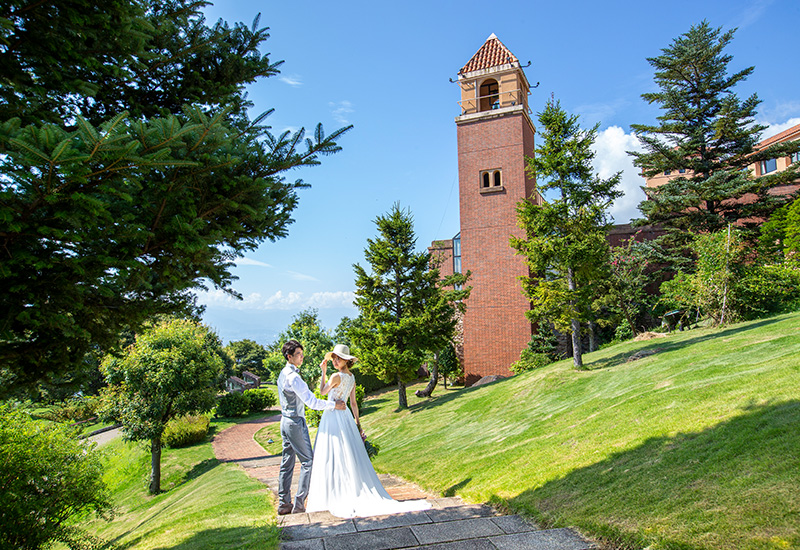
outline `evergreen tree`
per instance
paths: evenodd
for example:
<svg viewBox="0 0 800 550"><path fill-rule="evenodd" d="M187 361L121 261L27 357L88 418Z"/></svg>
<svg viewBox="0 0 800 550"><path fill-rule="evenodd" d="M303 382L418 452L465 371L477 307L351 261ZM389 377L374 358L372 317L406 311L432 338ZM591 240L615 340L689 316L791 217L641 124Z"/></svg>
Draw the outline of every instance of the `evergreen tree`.
<svg viewBox="0 0 800 550"><path fill-rule="evenodd" d="M234 375L241 376L244 371L248 371L265 378L269 375L263 365L263 361L267 358L267 351L263 346L252 340L248 339L230 342L224 349L233 356L235 366Z"/></svg>
<svg viewBox="0 0 800 550"><path fill-rule="evenodd" d="M752 163L788 155L800 147L800 143L776 144L757 151L755 147L765 126L753 122L759 102L756 93L742 101L734 92L734 87L753 73L754 66L729 74L728 66L733 58L723 52L733 38L736 29L724 32L704 21L678 38L658 56L647 60L655 69L654 80L660 90L641 95L647 102L658 105L662 111L656 125L632 124L645 152L631 152L646 178L661 174L678 175L660 187L644 188L647 198L639 207L649 223L662 225L673 230L673 240L686 231L716 232L737 221L746 229L752 230L775 210L790 199L788 195L770 194L769 190L777 185L789 183L797 177L796 166L782 172L756 177L747 168Z"/></svg>
<svg viewBox="0 0 800 550"><path fill-rule="evenodd" d="M590 301L595 292L594 283L603 277L603 271L607 264L609 249L605 236L609 223L606 210L621 193L618 189L620 174L604 180L593 173L591 163L595 153L591 150L599 124L587 131L580 128L577 115L568 115L561 107L559 102L551 98L542 112L538 113L541 138L534 157L528 159L528 170L536 177L539 188L545 195L549 190L556 193L557 199L539 205L527 200L518 203L518 222L527 235L523 239L511 237L511 246L524 256L533 276L523 280L523 292L531 299L533 307L528 316L533 321L553 323L557 329L572 334L573 362L576 369L582 369L581 320L590 309Z"/></svg>
<svg viewBox="0 0 800 550"><path fill-rule="evenodd" d="M379 236L369 240L364 256L371 269L367 271L358 264L354 266L356 274L356 305L360 311L361 324L351 329L350 335L356 345L361 368L365 373L374 374L387 382L395 381L398 386L399 408L407 408L406 383L414 378L428 351L438 351L452 341L457 321L456 313L470 293L470 289L445 290L457 280L464 282L464 274L440 280L438 267L432 264L429 252L415 252L416 239L411 213L395 204L387 215L380 216L375 220Z"/></svg>
<svg viewBox="0 0 800 550"><path fill-rule="evenodd" d="M339 151L336 141L348 128L326 136L320 124L308 140L303 129L274 136L262 122L271 110L250 120L244 85L277 74L279 65L258 50L269 35L256 18L252 26L206 25L200 9L205 3L192 0L111 0L101 3L73 0L30 2L14 0L0 7L0 238L0 370L0 392L68 372L81 365L87 352L98 347L104 351L113 348L124 329L135 329L158 313L197 312L192 290L210 284L230 292L232 260L263 242L286 236L303 180L289 181L284 175L292 168L319 164L319 157Z"/></svg>

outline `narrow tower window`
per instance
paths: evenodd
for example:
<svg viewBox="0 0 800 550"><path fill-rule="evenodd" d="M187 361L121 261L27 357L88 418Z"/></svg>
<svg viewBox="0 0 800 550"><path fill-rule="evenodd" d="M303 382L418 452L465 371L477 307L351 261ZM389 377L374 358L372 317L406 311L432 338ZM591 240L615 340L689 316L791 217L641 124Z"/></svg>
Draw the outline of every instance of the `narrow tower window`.
<svg viewBox="0 0 800 550"><path fill-rule="evenodd" d="M499 108L499 86L496 80L492 79L488 79L482 83L479 89L480 112Z"/></svg>
<svg viewBox="0 0 800 550"><path fill-rule="evenodd" d="M491 192L503 190L502 169L491 169L489 170L480 171L480 188L481 192Z"/></svg>

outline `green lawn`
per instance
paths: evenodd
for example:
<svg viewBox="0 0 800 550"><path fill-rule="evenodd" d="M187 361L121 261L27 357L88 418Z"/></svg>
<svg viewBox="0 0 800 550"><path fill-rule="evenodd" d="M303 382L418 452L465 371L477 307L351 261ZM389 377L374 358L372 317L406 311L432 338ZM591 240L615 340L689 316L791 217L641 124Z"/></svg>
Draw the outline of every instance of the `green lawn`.
<svg viewBox="0 0 800 550"><path fill-rule="evenodd" d="M395 473L443 494L458 494L473 502L489 501L532 517L545 526L571 526L621 548L678 549L773 549L800 548L800 313L713 329L697 329L654 340L622 343L585 356L586 371L574 371L569 360L478 388L436 389L433 399L417 399L409 387L409 410L397 412L397 389L372 396L364 405L363 424L368 435L382 447L374 463L380 471ZM656 353L635 361L625 361L639 349Z"/></svg>
<svg viewBox="0 0 800 550"><path fill-rule="evenodd" d="M272 498L266 485L250 478L237 466L218 462L214 457L210 441L182 449L164 449L162 456L162 494L152 497L146 492L150 466L149 449L140 443L125 443L115 440L103 447L106 458L106 480L113 494L117 513L114 521L90 520L84 524L89 532L115 544L117 549L153 549L200 550L232 549L273 550L278 548L278 532ZM211 421L215 434L233 424L226 421Z"/></svg>

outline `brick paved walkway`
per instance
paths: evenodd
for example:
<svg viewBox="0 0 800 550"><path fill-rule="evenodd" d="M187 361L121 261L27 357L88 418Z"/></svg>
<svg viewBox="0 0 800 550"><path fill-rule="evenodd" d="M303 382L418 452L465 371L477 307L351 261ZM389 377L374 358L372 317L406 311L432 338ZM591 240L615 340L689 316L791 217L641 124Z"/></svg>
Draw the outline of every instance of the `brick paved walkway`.
<svg viewBox="0 0 800 550"><path fill-rule="evenodd" d="M424 511L366 518L340 519L326 512L295 514L279 517L279 525L282 529L282 550L388 550L398 549L419 550L423 548L445 550L588 550L596 547L572 529L544 529L517 515L503 516L489 506L466 504L457 497L440 498L394 476L380 473L380 479L391 496L397 500L425 498L431 502L433 508ZM279 422L280 416L276 415L235 425L216 435L212 443L217 460L238 464L250 476L268 485L272 491L277 505L278 477L281 455L269 455L254 439L255 433L270 423ZM293 494L295 494L299 468L299 462L295 468Z"/></svg>

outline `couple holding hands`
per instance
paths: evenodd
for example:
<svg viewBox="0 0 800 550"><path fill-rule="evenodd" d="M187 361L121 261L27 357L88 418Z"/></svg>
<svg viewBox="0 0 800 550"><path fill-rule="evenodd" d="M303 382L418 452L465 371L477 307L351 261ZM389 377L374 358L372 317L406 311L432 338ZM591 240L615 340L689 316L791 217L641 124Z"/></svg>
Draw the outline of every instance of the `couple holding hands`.
<svg viewBox="0 0 800 550"><path fill-rule="evenodd" d="M279 514L325 511L342 518L363 517L428 509L432 506L426 500L395 501L388 494L374 471L364 445L355 394L355 377L349 370L357 360L346 345L337 344L332 351L326 354L322 362L321 393L327 400L316 398L301 377L299 371L304 359L303 346L295 340L289 340L283 345L282 352L287 361L278 378L277 384L281 410L282 459L279 480ZM323 412L319 425L313 452L305 419L305 406ZM292 505L291 486L296 456L301 462L297 493ZM327 378L327 361L332 362L337 372ZM349 397L352 413L344 403Z"/></svg>

